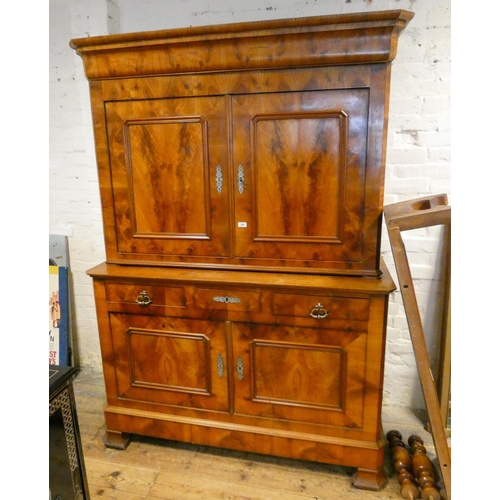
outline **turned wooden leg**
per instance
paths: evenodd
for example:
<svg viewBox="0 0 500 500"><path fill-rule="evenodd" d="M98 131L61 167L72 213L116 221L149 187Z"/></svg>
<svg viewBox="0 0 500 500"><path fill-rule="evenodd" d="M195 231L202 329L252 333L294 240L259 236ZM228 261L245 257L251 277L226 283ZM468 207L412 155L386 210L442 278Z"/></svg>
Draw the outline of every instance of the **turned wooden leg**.
<svg viewBox="0 0 500 500"><path fill-rule="evenodd" d="M353 486L357 488L362 489L376 491L381 489L385 485L387 481L387 477L384 469L385 468L381 467L377 470L371 470L358 468L358 470L353 482Z"/></svg>
<svg viewBox="0 0 500 500"><path fill-rule="evenodd" d="M125 450L130 442L130 434L114 431L107 430L105 435L103 437L103 441L106 447L109 448L121 450Z"/></svg>
<svg viewBox="0 0 500 500"><path fill-rule="evenodd" d="M391 430L386 435L389 445L394 469L397 475L398 481L401 487L400 490L401 495L404 499L413 500L419 498L420 494L413 472L412 461L411 457L402 440L402 436L400 432L396 430Z"/></svg>

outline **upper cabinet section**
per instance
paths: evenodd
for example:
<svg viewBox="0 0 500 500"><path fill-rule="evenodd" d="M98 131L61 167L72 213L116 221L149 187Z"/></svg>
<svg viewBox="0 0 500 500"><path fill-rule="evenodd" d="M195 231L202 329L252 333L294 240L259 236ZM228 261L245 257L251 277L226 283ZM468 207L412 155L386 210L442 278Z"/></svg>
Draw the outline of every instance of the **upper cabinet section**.
<svg viewBox="0 0 500 500"><path fill-rule="evenodd" d="M390 62L395 56L398 35L414 14L404 10L252 23L87 38L71 41L71 46L82 56L90 86L107 258L108 263L305 272L375 276L379 273L380 230L383 195Z"/></svg>

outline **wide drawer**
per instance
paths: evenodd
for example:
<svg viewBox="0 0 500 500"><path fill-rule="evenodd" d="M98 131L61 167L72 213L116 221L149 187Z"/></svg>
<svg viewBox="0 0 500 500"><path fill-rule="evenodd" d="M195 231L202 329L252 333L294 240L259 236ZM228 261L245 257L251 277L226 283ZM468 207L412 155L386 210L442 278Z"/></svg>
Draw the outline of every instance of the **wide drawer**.
<svg viewBox="0 0 500 500"><path fill-rule="evenodd" d="M306 317L310 317L318 319L343 320L357 320L361 321L368 320L369 314L369 299L346 297L336 297L320 295L293 294L273 293L271 303L271 311L275 315Z"/></svg>
<svg viewBox="0 0 500 500"><path fill-rule="evenodd" d="M106 293L106 297L108 301L142 305L143 306L155 305L173 307L185 307L186 301L185 291L183 287L153 286L146 284L131 284L105 283Z"/></svg>
<svg viewBox="0 0 500 500"><path fill-rule="evenodd" d="M260 299L261 295L260 291L212 289L196 289L194 293L194 302L196 307L202 309L212 309L233 311L260 312Z"/></svg>

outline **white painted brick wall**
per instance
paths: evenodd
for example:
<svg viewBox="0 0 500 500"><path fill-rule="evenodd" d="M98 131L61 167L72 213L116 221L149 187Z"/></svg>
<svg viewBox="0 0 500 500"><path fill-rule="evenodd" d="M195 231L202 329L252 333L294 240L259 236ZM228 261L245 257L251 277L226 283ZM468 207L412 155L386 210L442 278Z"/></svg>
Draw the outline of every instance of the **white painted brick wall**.
<svg viewBox="0 0 500 500"><path fill-rule="evenodd" d="M84 77L82 62L68 46L71 38L126 32L220 23L394 9L411 9L416 15L400 38L397 58L393 65L388 137L385 204L443 192L451 195L450 63L451 55L450 33L451 29L450 0L296 0L254 0L250 2L229 2L225 0L143 0L139 3L135 0L50 0L50 233L65 234L69 237L74 299L76 345L81 365L100 369L100 355L91 281L84 272L105 259L101 217L87 81ZM418 409L424 406L401 296L397 291L391 295L389 310L384 404ZM440 276L440 228L429 228L404 234L432 359L436 357L442 296ZM395 280L396 274L387 235L384 227L382 253Z"/></svg>

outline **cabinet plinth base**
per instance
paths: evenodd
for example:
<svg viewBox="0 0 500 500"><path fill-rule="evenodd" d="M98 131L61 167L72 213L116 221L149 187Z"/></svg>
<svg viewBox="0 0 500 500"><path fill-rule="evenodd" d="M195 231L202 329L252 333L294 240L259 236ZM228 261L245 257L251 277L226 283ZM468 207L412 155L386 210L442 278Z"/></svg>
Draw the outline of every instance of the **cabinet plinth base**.
<svg viewBox="0 0 500 500"><path fill-rule="evenodd" d="M125 450L130 442L131 437L130 434L124 433L117 431L109 431L109 429L103 437L103 441L104 445L108 448L121 450Z"/></svg>
<svg viewBox="0 0 500 500"><path fill-rule="evenodd" d="M380 467L379 469L375 470L371 470L363 469L359 468L356 474L353 482L353 486L359 489L377 491L383 488L387 481L387 477L384 468Z"/></svg>
<svg viewBox="0 0 500 500"><path fill-rule="evenodd" d="M318 435L315 441L311 441L311 435L291 432L279 432L263 428L259 430L252 426L223 425L219 427L215 422L212 426L207 426L207 422L183 423L166 415L153 416L144 412L120 409L115 413L116 409L108 407L106 418L109 425L116 429L121 427L124 432L114 431L107 431L105 445L110 448L123 450L128 444L131 435L135 434L173 441L177 441L206 446L213 446L233 450L299 460L317 462L356 468L357 472L352 483L355 488L374 491L380 490L386 483L386 475L383 467L384 447L381 440L371 441L352 440Z"/></svg>

